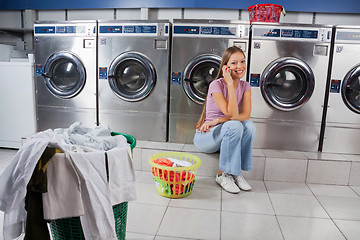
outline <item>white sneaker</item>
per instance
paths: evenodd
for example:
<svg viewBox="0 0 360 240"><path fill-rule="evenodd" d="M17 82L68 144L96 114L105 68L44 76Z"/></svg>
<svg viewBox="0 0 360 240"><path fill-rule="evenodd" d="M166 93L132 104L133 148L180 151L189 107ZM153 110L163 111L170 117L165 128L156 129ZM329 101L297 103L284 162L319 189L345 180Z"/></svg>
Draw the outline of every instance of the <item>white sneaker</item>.
<svg viewBox="0 0 360 240"><path fill-rule="evenodd" d="M242 175L232 175L233 179L234 177L235 183L240 189L245 191L249 191L251 190L251 186L248 183L244 178Z"/></svg>
<svg viewBox="0 0 360 240"><path fill-rule="evenodd" d="M226 191L232 193L239 193L240 191L240 190L237 185L236 185L232 176L226 173L223 173L219 176L217 173L215 181Z"/></svg>

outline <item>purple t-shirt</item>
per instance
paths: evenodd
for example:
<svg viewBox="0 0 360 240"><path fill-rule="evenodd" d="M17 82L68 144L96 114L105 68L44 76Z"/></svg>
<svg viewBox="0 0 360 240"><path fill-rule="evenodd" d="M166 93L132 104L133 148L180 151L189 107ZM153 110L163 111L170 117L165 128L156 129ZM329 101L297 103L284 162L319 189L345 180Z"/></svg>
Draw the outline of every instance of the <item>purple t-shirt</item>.
<svg viewBox="0 0 360 240"><path fill-rule="evenodd" d="M228 90L227 86L225 82L222 78L215 80L210 83L208 91L206 107L206 116L205 121L211 121L218 118L225 117L225 115L224 115L216 104L214 99L213 98L212 93L218 92L223 94L226 99L228 100ZM249 82L243 81L239 81L239 83L236 90L235 89L236 97L238 102L238 106L240 106L244 93L247 91L251 89Z"/></svg>

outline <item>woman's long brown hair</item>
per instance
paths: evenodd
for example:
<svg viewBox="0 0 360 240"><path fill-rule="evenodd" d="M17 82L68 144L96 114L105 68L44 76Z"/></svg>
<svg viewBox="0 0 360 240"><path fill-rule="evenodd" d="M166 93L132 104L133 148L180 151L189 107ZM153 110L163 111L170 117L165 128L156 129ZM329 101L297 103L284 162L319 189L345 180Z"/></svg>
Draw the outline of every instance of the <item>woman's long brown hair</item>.
<svg viewBox="0 0 360 240"><path fill-rule="evenodd" d="M245 57L245 55L242 49L236 46L232 46L230 47L224 51L219 69L218 75L217 75L216 79L222 78L223 76L223 72L222 70L223 66L227 64L232 54L236 53L237 52L241 52ZM200 129L200 128L203 124L205 121L206 113L206 109L207 97L206 97L203 107L201 115L195 127L197 128L195 129Z"/></svg>

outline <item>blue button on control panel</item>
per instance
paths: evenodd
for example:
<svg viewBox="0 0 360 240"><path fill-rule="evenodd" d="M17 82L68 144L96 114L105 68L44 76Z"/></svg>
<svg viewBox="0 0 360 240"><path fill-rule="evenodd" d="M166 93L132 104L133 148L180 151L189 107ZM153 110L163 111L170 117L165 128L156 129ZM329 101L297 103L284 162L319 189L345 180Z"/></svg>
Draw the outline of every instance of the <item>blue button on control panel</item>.
<svg viewBox="0 0 360 240"><path fill-rule="evenodd" d="M107 75L107 67L99 67L99 79L107 79L108 78Z"/></svg>
<svg viewBox="0 0 360 240"><path fill-rule="evenodd" d="M171 84L177 85L181 85L181 72L172 72L171 80Z"/></svg>
<svg viewBox="0 0 360 240"><path fill-rule="evenodd" d="M41 64L35 64L35 75L38 76L42 76L43 70L43 65Z"/></svg>
<svg viewBox="0 0 360 240"><path fill-rule="evenodd" d="M253 87L259 87L260 85L260 74L251 74L250 77L250 86Z"/></svg>
<svg viewBox="0 0 360 240"><path fill-rule="evenodd" d="M338 93L340 92L341 80L332 79L331 81L330 92L333 93Z"/></svg>

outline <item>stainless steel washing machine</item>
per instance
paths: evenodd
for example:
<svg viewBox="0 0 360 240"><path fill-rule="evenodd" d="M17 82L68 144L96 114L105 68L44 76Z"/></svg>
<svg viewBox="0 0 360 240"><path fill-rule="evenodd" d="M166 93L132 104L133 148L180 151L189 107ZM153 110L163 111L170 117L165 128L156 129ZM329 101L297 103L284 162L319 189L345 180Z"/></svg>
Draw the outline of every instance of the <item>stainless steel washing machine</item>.
<svg viewBox="0 0 360 240"><path fill-rule="evenodd" d="M97 122L96 105L96 37L97 25L96 21L80 21L74 22L70 21L68 22L36 22L34 26L35 68L36 107L37 119L37 130L39 131L51 128L62 128L69 127L73 122L80 121L86 126L96 126Z"/></svg>
<svg viewBox="0 0 360 240"><path fill-rule="evenodd" d="M360 135L360 26L336 26L334 45L334 50L331 74L331 79L328 90L328 105L326 117L326 123L324 139L322 150L324 152L346 153L353 154L360 154L360 148L358 144L358 140Z"/></svg>
<svg viewBox="0 0 360 240"><path fill-rule="evenodd" d="M242 48L247 56L249 45L249 30L250 26L248 22L215 20L174 20L173 24L171 72L170 89L169 128L169 141L180 143L192 143L195 130L195 126L201 114L203 106L207 93L210 82L216 78L219 68L223 52L229 47L235 45Z"/></svg>
<svg viewBox="0 0 360 240"><path fill-rule="evenodd" d="M169 84L169 75L170 23L167 21L160 20L158 21L99 21L98 26L98 89L99 123L102 125L108 125L113 130L128 133L141 140L159 141L163 142L167 141L167 124Z"/></svg>
<svg viewBox="0 0 360 240"><path fill-rule="evenodd" d="M324 99L325 95L324 89L328 78L328 69L332 31L332 27L316 25L268 24L257 23L252 25L250 68L249 77L252 88L252 112L251 117L257 128L257 133L254 143L254 147L263 148L308 151L318 151Z"/></svg>

